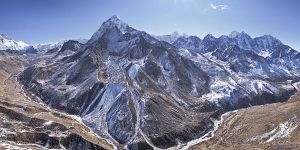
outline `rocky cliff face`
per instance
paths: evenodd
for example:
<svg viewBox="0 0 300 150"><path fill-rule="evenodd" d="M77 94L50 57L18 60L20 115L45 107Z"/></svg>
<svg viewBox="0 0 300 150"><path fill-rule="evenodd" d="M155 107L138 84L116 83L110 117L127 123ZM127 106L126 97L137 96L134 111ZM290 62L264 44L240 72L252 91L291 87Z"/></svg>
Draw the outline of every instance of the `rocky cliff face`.
<svg viewBox="0 0 300 150"><path fill-rule="evenodd" d="M123 22L118 17L114 16L105 22L86 44L80 44L76 42L64 43L54 62L53 57L47 58L28 68L20 75L20 80L26 89L37 95L49 106L74 114L80 115L84 123L90 127L99 135L113 142L119 148L142 149L167 148L182 144L200 137L213 128L212 118L225 111L261 104L272 103L287 100L296 90L291 84L283 81L289 80L298 81L298 70L286 71L280 67L295 67L297 63L289 66L282 65L275 65L277 61L266 58L253 51L229 44L225 47L218 47L217 39L210 35L202 40L196 37L189 37L189 39L179 39L172 45L158 40L144 32L136 30ZM286 60L298 57L298 53L293 51L287 54L278 56L272 53L277 60ZM191 49L193 41L197 41L197 51ZM191 44L188 44L189 49L182 49L186 40ZM203 47L202 43L207 43ZM248 42L240 42L244 44Z"/></svg>

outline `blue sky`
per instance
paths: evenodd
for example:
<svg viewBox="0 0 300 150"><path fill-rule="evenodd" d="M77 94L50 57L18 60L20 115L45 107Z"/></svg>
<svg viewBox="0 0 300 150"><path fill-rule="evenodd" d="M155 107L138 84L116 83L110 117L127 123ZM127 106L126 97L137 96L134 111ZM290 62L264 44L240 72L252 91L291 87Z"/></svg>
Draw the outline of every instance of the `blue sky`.
<svg viewBox="0 0 300 150"><path fill-rule="evenodd" d="M300 50L300 1L296 0L105 0L8 0L0 0L0 7L1 11L0 20L0 33L3 33L14 39L22 40L30 44L53 42L65 39L84 38L88 38L100 27L101 23L114 14L118 15L120 18L134 28L145 31L151 34L168 34L175 31L192 35L197 35L201 38L210 33L217 37L224 34L229 34L232 30L245 31L253 37L266 34L270 34L296 49Z"/></svg>

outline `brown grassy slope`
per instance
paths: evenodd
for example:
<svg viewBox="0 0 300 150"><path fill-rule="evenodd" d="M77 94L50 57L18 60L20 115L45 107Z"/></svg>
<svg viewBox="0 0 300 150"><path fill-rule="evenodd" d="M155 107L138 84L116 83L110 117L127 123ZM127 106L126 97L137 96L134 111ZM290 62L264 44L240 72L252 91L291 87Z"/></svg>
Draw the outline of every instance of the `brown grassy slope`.
<svg viewBox="0 0 300 150"><path fill-rule="evenodd" d="M215 137L209 140L194 146L190 147L190 149L212 150L219 149L225 150L250 149L256 150L260 149L265 150L289 149L294 150L300 150L300 127L297 125L300 124L300 94L299 92L292 96L288 102L282 103L271 104L244 109L238 111L225 118L221 126L217 131ZM296 128L290 134L286 133L292 128ZM278 135L279 135L273 140L269 140ZM275 132L270 132L273 130Z"/></svg>
<svg viewBox="0 0 300 150"><path fill-rule="evenodd" d="M76 134L80 136L84 139L90 142L100 146L106 149L113 149L113 146L105 140L98 137L90 131L91 130L79 122L75 119L62 112L55 110L50 109L46 106L40 103L32 101L24 95L24 91L20 88L23 87L18 83L16 79L18 74L22 71L22 58L13 57L2 55L0 55L0 116L0 127L4 128L5 124L4 120L8 120L8 123L11 123L9 130L15 132L16 134L13 139L18 139L18 135L21 135L25 132L32 133L38 129L42 132L46 132L48 130L39 126L48 121L52 121L60 126L66 128L68 133ZM28 120L28 118L34 120L38 120L40 123L31 122L30 124L24 122L19 118L26 118L23 120ZM0 138L0 143L7 142L12 142L10 141L6 141L2 138ZM29 142L28 147L32 148ZM26 148L26 144L21 146ZM0 146L0 149L3 149L3 146ZM23 141L26 139L21 139L19 140ZM14 142L20 142L18 141L11 141ZM59 130L56 131L59 132Z"/></svg>

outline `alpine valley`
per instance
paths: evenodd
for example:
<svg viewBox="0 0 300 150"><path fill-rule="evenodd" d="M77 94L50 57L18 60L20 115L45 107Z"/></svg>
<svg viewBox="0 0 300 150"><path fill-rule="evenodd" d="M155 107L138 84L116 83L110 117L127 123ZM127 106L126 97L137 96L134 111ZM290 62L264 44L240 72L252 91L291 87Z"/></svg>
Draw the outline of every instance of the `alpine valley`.
<svg viewBox="0 0 300 150"><path fill-rule="evenodd" d="M135 29L116 17L118 16L113 16L102 24L89 40L67 40L51 44L41 44L34 46L15 41L1 33L0 38L0 149L72 149L76 150L119 149L141 150L154 149L300 149L300 113L299 109L300 101L298 90L300 79L300 53L271 35L266 35L253 38L246 33L234 31L229 35L224 35L217 38L210 34L201 39L196 36L181 35L176 32L170 35L156 36Z"/></svg>

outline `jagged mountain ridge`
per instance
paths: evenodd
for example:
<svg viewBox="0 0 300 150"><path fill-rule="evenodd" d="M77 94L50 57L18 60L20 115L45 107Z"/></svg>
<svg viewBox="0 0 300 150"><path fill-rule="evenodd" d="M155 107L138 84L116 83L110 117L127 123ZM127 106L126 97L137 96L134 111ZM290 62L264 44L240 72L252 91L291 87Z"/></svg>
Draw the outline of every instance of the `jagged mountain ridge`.
<svg viewBox="0 0 300 150"><path fill-rule="evenodd" d="M237 46L245 50L250 50L258 52L266 51L275 49L281 46L286 46L291 49L293 49L292 48L285 45L279 40L274 37L270 35L266 35L258 37L253 38L246 33L244 32L240 32L234 31L229 35L223 35L218 38L214 37L211 33L206 36L201 40L199 37L195 36L182 37L178 38L175 42L171 43L170 43L179 48L186 48L188 49L202 52L206 51L206 48L211 47L217 48L221 48L223 49L232 46Z"/></svg>
<svg viewBox="0 0 300 150"><path fill-rule="evenodd" d="M211 118L223 112L249 106L276 102L286 100L296 91L292 84L283 82L288 79L298 81L297 70L293 70L294 74L287 75L285 71L275 76L263 69L263 75L257 76L257 70L252 73L248 73L249 67L260 69L264 68L275 70L272 61L248 50L244 50L236 46L230 46L225 49L217 47L213 49L213 36L208 36L204 39L209 45L203 53L185 49L179 49L175 46L158 40L143 31L139 31L129 26L114 15L105 22L86 44L78 46L74 43L70 43L69 48L76 47L76 54L64 56L56 61L46 60L26 69L20 77L20 81L24 84L25 88L39 96L43 101L51 107L57 108L71 113L80 115L85 123L101 136L110 140L119 147L126 146L131 149L141 149L157 147L166 148L178 145L197 138L211 130L214 124ZM263 66L260 65L271 63Z"/></svg>
<svg viewBox="0 0 300 150"><path fill-rule="evenodd" d="M60 49L63 45L66 42L70 40L61 40L63 41L49 43L43 44L38 44L33 47L40 52L44 52L44 53L50 50L55 49ZM82 44L85 44L87 41L87 39L72 39L72 41L77 41Z"/></svg>
<svg viewBox="0 0 300 150"><path fill-rule="evenodd" d="M210 53L215 54L219 53L217 57L221 60L227 61L227 59L223 57L230 54L229 53L235 51L227 51L232 47L236 46L241 50L236 50L243 53L240 55L242 56L247 53L252 53L252 58L247 60L248 56L242 61L239 60L241 59L238 55L230 56L226 56L236 61L234 66L248 66L242 70L245 73L255 67L260 66L262 68L258 68L264 72L272 71L267 74L278 74L278 77L275 79L280 79L287 80L299 76L298 69L299 71L299 52L284 44L279 40L269 35L265 35L260 37L252 38L244 32L239 33L239 32L234 31L228 36L224 35L216 38L210 34L208 35L202 40L200 38L193 36L186 38L180 38L172 44L179 48L188 49L195 52L203 54ZM251 61L256 59L260 59L265 62L256 63L258 62L254 63ZM258 76L266 73L258 72ZM230 67L234 67L232 63ZM264 67L269 64L269 67ZM260 58L264 57L265 59Z"/></svg>
<svg viewBox="0 0 300 150"><path fill-rule="evenodd" d="M59 52L62 49L63 45L69 41L76 41L81 44L83 44L87 42L87 40L85 39L64 40L63 40L59 42L46 44L38 44L34 46L29 45L25 43L22 41L16 41L10 38L3 34L0 34L0 50L6 52L13 54L38 54L42 55L46 54L47 55ZM69 55L73 54L72 49L71 51L65 52L65 55Z"/></svg>

